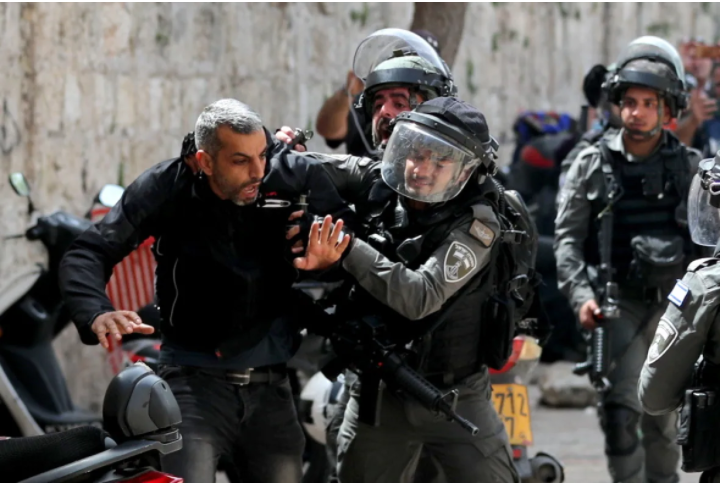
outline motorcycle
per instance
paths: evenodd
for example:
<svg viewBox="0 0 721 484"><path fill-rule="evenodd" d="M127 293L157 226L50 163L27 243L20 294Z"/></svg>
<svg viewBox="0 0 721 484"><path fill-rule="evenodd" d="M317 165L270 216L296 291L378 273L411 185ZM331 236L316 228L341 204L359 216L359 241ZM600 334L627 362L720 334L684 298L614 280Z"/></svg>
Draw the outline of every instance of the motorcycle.
<svg viewBox="0 0 721 484"><path fill-rule="evenodd" d="M544 482L553 483L564 482L564 472L562 464L552 456L541 451L530 459L528 455L528 449L533 443L530 406L527 387L532 372L540 360L542 349L532 337L522 335L514 337L512 353L506 365L499 370L489 369L494 407L504 423L510 441L514 462L522 482Z"/></svg>
<svg viewBox="0 0 721 484"><path fill-rule="evenodd" d="M182 438L177 429L181 421L179 406L167 384L144 364L136 364L121 371L111 382L106 391L103 407L103 423L107 432L92 426L84 426L51 434L0 440L0 465L4 480L11 482L113 482L134 483L143 482L166 483L183 483L183 479L160 471L160 457L182 449Z"/></svg>
<svg viewBox="0 0 721 484"><path fill-rule="evenodd" d="M70 322L70 317L63 303L57 281L60 261L74 240L92 225L92 221L61 211L38 217L36 223L23 234L11 235L8 239L19 238L42 242L49 256L47 265L32 267L15 275L0 293L0 435L29 436L57 432L84 425L103 426L99 416L76 406L71 399L64 376L52 346L52 341ZM29 185L23 174L14 172L10 177L10 185L19 196L28 198L30 213L35 212ZM150 345L158 345L157 339L143 342L123 342L128 346L123 354L128 362L139 361ZM122 195L122 188L114 185L105 185L94 201L105 207L112 207ZM126 364L118 364L114 372L118 372Z"/></svg>
<svg viewBox="0 0 721 484"><path fill-rule="evenodd" d="M56 432L84 425L102 426L99 416L75 406L71 399L65 380L52 347L52 341L70 321L57 284L59 262L74 239L90 226L90 222L61 211L37 218L37 223L23 234L10 236L6 238L25 238L29 241L41 241L47 249L49 257L47 267L33 267L16 275L0 296L0 426L0 435L27 436ZM10 184L18 195L28 198L31 210L30 188L22 173L10 174Z"/></svg>

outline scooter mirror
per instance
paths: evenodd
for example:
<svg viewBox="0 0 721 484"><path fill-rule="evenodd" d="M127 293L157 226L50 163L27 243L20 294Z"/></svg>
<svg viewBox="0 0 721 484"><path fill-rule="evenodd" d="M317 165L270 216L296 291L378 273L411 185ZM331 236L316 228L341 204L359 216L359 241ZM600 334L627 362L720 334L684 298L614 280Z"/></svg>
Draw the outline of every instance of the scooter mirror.
<svg viewBox="0 0 721 484"><path fill-rule="evenodd" d="M30 196L30 188L28 183L23 173L16 172L9 175L9 182L13 189L19 196L26 197Z"/></svg>
<svg viewBox="0 0 721 484"><path fill-rule="evenodd" d="M118 185L108 184L103 187L100 192L98 196L98 200L102 205L106 207L111 208L116 205L121 198L124 192L124 188Z"/></svg>

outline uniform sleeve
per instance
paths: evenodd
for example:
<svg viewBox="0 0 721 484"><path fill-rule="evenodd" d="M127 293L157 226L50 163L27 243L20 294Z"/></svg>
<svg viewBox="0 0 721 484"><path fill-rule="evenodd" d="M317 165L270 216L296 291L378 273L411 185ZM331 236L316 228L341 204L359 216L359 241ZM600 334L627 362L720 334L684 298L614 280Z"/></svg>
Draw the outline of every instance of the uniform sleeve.
<svg viewBox="0 0 721 484"><path fill-rule="evenodd" d="M376 169L378 163L368 158L364 158L348 155L329 155L318 153L309 153L305 155L312 158L318 162L340 194L349 203L356 204L365 202L375 181L380 177L380 171Z"/></svg>
<svg viewBox="0 0 721 484"><path fill-rule="evenodd" d="M564 185L569 170L573 163L580 153L582 151L590 146L587 140L581 139L572 149L567 155L561 163L560 167L559 184L559 196ZM560 197L557 197L556 203L556 207L558 207L560 201Z"/></svg>
<svg viewBox="0 0 721 484"><path fill-rule="evenodd" d="M584 168L588 163L587 157L581 155L574 162L568 173L565 183L559 194L559 209L555 224L554 250L557 267L559 289L569 299L576 315L584 302L596 298L587 275L584 253L584 245L588 235L589 219L592 213L591 205L587 197L587 187L588 181L584 175Z"/></svg>
<svg viewBox="0 0 721 484"><path fill-rule="evenodd" d="M681 295L685 286L688 290L680 306L671 301L660 321L640 376L638 390L639 399L645 411L652 415L659 415L671 412L681 404L685 389L688 385L696 362L701 355L708 338L712 325L718 322L719 314L719 284L708 284L708 280L698 273L688 272L681 282ZM718 272L720 266L716 265L712 268ZM679 291L678 283L673 292Z"/></svg>
<svg viewBox="0 0 721 484"><path fill-rule="evenodd" d="M72 245L61 261L59 271L59 284L66 305L84 344L99 344L96 336L89 327L98 315L115 310L105 291L106 286L115 265L121 261L143 241L155 233L160 212L165 203L180 172L186 173L189 169L180 161L170 166L156 166L144 173L126 189L121 199L102 220L83 233Z"/></svg>
<svg viewBox="0 0 721 484"><path fill-rule="evenodd" d="M474 207L474 216L480 225L465 224L451 232L436 251L416 270L410 269L400 262L393 262L369 245L358 239L354 239L350 250L343 262L344 269L356 279L358 283L376 299L408 319L419 320L441 309L444 303L487 266L493 244L497 242L501 230L497 219L490 207ZM471 235L469 230L481 227L483 236L479 238Z"/></svg>

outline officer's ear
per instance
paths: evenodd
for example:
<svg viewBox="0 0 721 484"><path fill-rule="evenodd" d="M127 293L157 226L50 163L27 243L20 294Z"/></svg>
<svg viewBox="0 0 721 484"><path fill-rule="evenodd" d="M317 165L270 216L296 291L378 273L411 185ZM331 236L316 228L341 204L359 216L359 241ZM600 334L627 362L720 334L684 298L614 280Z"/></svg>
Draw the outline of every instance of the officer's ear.
<svg viewBox="0 0 721 484"><path fill-rule="evenodd" d="M664 125L668 124L671 120L672 119L670 107L667 105L665 101L663 101L663 117L662 124Z"/></svg>
<svg viewBox="0 0 721 484"><path fill-rule="evenodd" d="M198 150L195 155L195 158L201 171L207 176L211 176L213 173L213 158L206 152L202 150Z"/></svg>

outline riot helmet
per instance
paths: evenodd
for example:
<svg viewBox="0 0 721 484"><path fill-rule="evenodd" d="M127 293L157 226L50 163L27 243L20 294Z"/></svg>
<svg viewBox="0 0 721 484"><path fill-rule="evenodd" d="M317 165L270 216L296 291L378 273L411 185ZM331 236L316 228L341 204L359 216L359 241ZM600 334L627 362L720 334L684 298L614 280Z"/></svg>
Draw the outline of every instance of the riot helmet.
<svg viewBox="0 0 721 484"><path fill-rule="evenodd" d="M603 86L611 103L621 105L624 93L631 87L642 87L657 91L663 103L659 102L659 118L657 126L648 132L635 133L649 139L662 130L663 106L668 106L672 117L677 117L681 111L687 107L688 97L685 81L685 73L681 58L675 48L668 42L660 38L652 36L644 36L635 40L623 49L616 62L616 69Z"/></svg>
<svg viewBox="0 0 721 484"><path fill-rule="evenodd" d="M456 197L475 173L481 177L495 174L498 143L489 133L487 123L482 113L468 104L455 98L439 97L420 104L415 110L399 114L392 123L392 132L383 156L381 171L383 179L388 186L401 195L424 203L438 203L447 201Z"/></svg>
<svg viewBox="0 0 721 484"><path fill-rule="evenodd" d="M401 29L390 28L376 31L359 44L354 57L353 68L355 75L365 83L365 88L360 102L369 114L372 108L373 94L381 89L399 86L406 87L421 93L426 100L441 96L454 96L457 92L450 70L434 48L425 40L415 33Z"/></svg>
<svg viewBox="0 0 721 484"><path fill-rule="evenodd" d="M707 159L700 162L698 172L693 178L688 199L688 225L692 240L698 245L716 247L719 242L719 219L720 181L719 152L713 159Z"/></svg>

